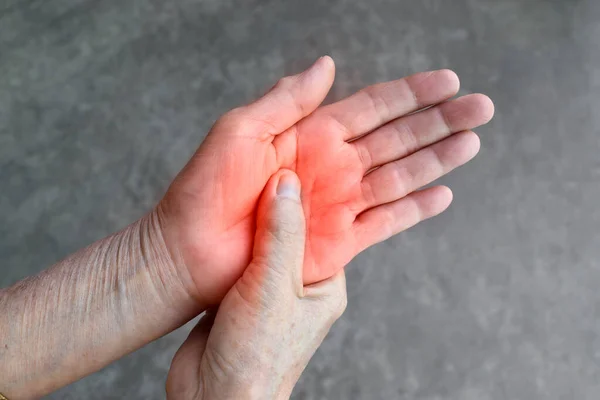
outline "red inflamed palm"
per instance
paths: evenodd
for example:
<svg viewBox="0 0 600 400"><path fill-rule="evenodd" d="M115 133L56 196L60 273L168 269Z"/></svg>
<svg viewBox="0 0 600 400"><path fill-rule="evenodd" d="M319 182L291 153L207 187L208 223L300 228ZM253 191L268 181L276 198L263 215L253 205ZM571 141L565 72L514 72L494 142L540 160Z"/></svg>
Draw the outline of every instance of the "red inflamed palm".
<svg viewBox="0 0 600 400"><path fill-rule="evenodd" d="M323 57L303 73L281 79L267 94L252 104L234 109L220 118L193 157L176 179L158 208L165 242L183 278L188 280L193 294L206 304L216 304L239 277L251 258L257 217L263 217L257 210L258 199L269 178L280 169L294 170L302 183L302 201L307 223L303 281L307 284L318 282L334 275L361 251L445 210L452 200L452 191L442 186L419 189L473 158L479 150L479 138L470 130L490 121L495 108L487 96L476 94L450 100L459 91L459 80L455 73L448 70L421 73L402 79L370 86L339 102L319 107L333 84L335 67L331 58Z"/></svg>

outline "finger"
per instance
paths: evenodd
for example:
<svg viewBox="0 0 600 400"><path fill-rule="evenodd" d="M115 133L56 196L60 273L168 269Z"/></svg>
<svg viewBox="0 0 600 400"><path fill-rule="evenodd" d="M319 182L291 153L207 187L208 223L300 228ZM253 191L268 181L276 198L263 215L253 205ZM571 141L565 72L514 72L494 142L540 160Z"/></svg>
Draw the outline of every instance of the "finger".
<svg viewBox="0 0 600 400"><path fill-rule="evenodd" d="M454 133L473 129L487 123L492 119L494 112L494 106L492 102L487 96L480 94L473 94L449 101L421 112L397 119L352 143L361 156L365 173L373 168L407 156Z"/></svg>
<svg viewBox="0 0 600 400"><path fill-rule="evenodd" d="M292 285L297 294L302 286L302 270L304 259L305 233L305 219L300 197L300 181L294 172L287 170L282 170L271 178L263 194L259 208L253 260L247 271L255 279L260 279L265 289L282 287L287 288Z"/></svg>
<svg viewBox="0 0 600 400"><path fill-rule="evenodd" d="M261 134L275 135L280 134L311 113L323 102L333 83L335 74L335 66L333 61L328 55L318 59L311 67L300 74L283 78L264 96L253 103L235 110L247 125L252 126L256 133Z"/></svg>
<svg viewBox="0 0 600 400"><path fill-rule="evenodd" d="M178 352L185 356L185 354L193 354L193 357L198 359L203 353L216 316L216 310L210 309L201 318L197 324L192 330L180 348Z"/></svg>
<svg viewBox="0 0 600 400"><path fill-rule="evenodd" d="M472 159L479 152L480 144L478 136L469 130L451 136L441 141L423 149L403 159L386 164L365 176L361 184L361 197L357 209L363 210L394 201L401 198L418 189L430 183Z"/></svg>
<svg viewBox="0 0 600 400"><path fill-rule="evenodd" d="M319 310L319 314L323 316L332 325L343 313L347 306L347 292L345 272L341 270L332 277L323 281L314 284L308 285L304 287L304 295L302 300L308 310L314 314L315 310Z"/></svg>
<svg viewBox="0 0 600 400"><path fill-rule="evenodd" d="M192 398L188 395L193 394L195 387L194 383L199 383L199 366L207 344L208 338L214 322L216 311L209 309L192 330L173 358L167 379L166 385L167 391L172 398Z"/></svg>
<svg viewBox="0 0 600 400"><path fill-rule="evenodd" d="M370 86L343 100L320 109L318 113L332 118L338 122L344 129L346 133L344 140L350 140L365 134L388 122L404 115L449 99L458 92L460 84L457 75L448 69L436 71L420 73L398 80Z"/></svg>
<svg viewBox="0 0 600 400"><path fill-rule="evenodd" d="M452 201L452 193L450 189L444 186L437 186L414 192L399 200L373 208L359 215L356 220L353 227L357 241L361 250L380 242L417 224L422 221L437 215L446 210Z"/></svg>

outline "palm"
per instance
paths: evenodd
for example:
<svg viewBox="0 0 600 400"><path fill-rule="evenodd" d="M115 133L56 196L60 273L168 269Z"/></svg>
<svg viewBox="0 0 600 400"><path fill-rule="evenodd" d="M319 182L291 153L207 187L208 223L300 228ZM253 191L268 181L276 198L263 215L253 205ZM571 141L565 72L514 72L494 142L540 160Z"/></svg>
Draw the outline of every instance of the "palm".
<svg viewBox="0 0 600 400"><path fill-rule="evenodd" d="M337 103L314 110L326 95L334 76L318 76L314 71L300 82L288 81L254 104L225 116L215 127L196 155L175 182L166 199L178 213L176 220L178 249L200 293L207 293L209 301L218 300L241 274L251 257L258 199L270 176L282 168L293 169L302 182L302 199L307 221L307 236L304 272L304 283L317 282L333 275L363 249L444 210L451 200L450 191L440 187L414 191L469 160L478 151L478 138L469 129L487 122L493 113L493 107L487 97L475 95L447 102L417 114L411 112L445 101L456 93L458 85L455 75L447 71L417 75L405 79L371 87Z"/></svg>
<svg viewBox="0 0 600 400"><path fill-rule="evenodd" d="M361 196L361 183L364 173L358 152L354 146L344 141L344 132L338 124L316 114L298 125L296 149L290 150L278 147L277 152L293 151L298 155L292 166L283 166L294 170L300 178L302 185L302 197L307 225L307 235L305 255L304 279L305 283L313 283L330 277L352 259L361 249L354 232L353 225L358 212L358 202Z"/></svg>
<svg viewBox="0 0 600 400"><path fill-rule="evenodd" d="M168 247L181 256L179 261L189 273L202 300L208 304L215 304L235 282L251 259L255 227L255 211L260 195L270 176L279 169L274 148L269 142L224 134L230 128L225 126L221 132L218 123L193 158L175 180L162 202L169 221L165 237Z"/></svg>

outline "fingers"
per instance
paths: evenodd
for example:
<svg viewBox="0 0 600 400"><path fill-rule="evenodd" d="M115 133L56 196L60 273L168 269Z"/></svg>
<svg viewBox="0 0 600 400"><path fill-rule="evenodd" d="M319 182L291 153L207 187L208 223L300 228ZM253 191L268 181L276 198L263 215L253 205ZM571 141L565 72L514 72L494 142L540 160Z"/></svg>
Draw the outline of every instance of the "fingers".
<svg viewBox="0 0 600 400"><path fill-rule="evenodd" d="M341 124L346 132L345 140L351 140L367 133L390 121L412 112L444 101L452 97L458 92L460 83L456 74L449 70L441 70L437 71L420 73L399 80L378 84L368 87L345 99L316 111L334 119Z"/></svg>
<svg viewBox="0 0 600 400"><path fill-rule="evenodd" d="M365 173L373 168L407 156L426 146L430 145L454 133L473 129L490 121L494 113L494 106L492 102L487 96L480 94L473 94L449 101L418 113L397 119L352 143L361 156Z"/></svg>
<svg viewBox="0 0 600 400"><path fill-rule="evenodd" d="M361 184L361 197L358 201L358 209L365 210L383 204L393 202L430 183L472 159L479 150L480 144L478 136L469 130L451 136L440 142L436 143L400 160L386 164L365 176Z"/></svg>
<svg viewBox="0 0 600 400"><path fill-rule="evenodd" d="M206 347L209 335L215 320L216 310L208 310L188 336L173 358L166 384L166 388L169 398L193 398L193 394L197 391L199 380L199 366Z"/></svg>
<svg viewBox="0 0 600 400"><path fill-rule="evenodd" d="M452 193L450 189L444 186L437 186L414 192L399 200L370 209L357 217L353 228L361 250L380 242L417 224L422 221L435 216L446 210L452 201Z"/></svg>
<svg viewBox="0 0 600 400"><path fill-rule="evenodd" d="M305 235L305 221L303 209L300 200L300 182L296 174L288 170L282 170L272 177L264 191L259 208L253 260L250 267L252 275L259 278L270 287L286 286L291 283L296 291L300 290L302 280L301 276L304 259Z"/></svg>
<svg viewBox="0 0 600 400"><path fill-rule="evenodd" d="M216 314L216 310L210 309L202 316L197 325L193 328L188 337L181 347L179 352L186 354L193 353L195 358L198 358L204 351L209 334L214 322Z"/></svg>
<svg viewBox="0 0 600 400"><path fill-rule="evenodd" d="M234 113L238 113L246 125L252 126L254 133L272 135L280 134L311 113L322 103L334 82L335 68L334 62L328 55L317 60L311 67L300 74L283 78L264 96L253 103L235 110Z"/></svg>

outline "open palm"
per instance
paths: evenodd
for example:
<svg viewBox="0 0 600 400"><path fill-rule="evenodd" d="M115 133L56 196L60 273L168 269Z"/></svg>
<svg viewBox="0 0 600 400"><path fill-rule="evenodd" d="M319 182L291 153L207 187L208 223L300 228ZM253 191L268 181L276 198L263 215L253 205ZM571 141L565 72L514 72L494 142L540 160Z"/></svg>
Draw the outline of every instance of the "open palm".
<svg viewBox="0 0 600 400"><path fill-rule="evenodd" d="M333 84L334 66L331 58L323 57L302 74L282 79L270 92L254 103L231 111L219 119L202 145L171 187L160 207L166 244L183 273L191 278L193 289L203 302L210 304L218 301L241 274L251 257L255 228L257 201L270 176L282 168L293 169L302 182L302 197L307 223L304 282L312 283L331 277L362 250L447 209L452 197L450 190L444 187L436 187L415 191L470 160L479 150L479 138L470 130L489 121L493 114L493 105L485 95L472 95L449 101L458 91L459 83L455 73L445 70L418 74L401 80L371 86L341 101L317 109Z"/></svg>

